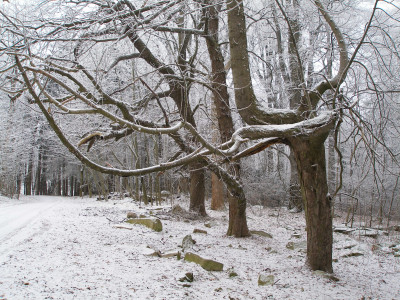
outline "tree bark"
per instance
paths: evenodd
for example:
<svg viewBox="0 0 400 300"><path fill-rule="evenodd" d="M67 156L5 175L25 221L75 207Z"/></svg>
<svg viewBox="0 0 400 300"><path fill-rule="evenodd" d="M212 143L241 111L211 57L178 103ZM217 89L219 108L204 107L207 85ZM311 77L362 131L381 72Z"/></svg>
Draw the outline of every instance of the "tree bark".
<svg viewBox="0 0 400 300"><path fill-rule="evenodd" d="M224 188L223 181L219 179L217 175L213 173L211 173L211 209L214 210L220 210L224 208L224 192L225 192Z"/></svg>
<svg viewBox="0 0 400 300"><path fill-rule="evenodd" d="M15 194L17 199L19 199L21 191L22 181L22 174L17 173L16 178Z"/></svg>
<svg viewBox="0 0 400 300"><path fill-rule="evenodd" d="M289 25L291 29L291 34L288 35L289 70L289 79L288 89L290 108L293 109L297 109L302 103L302 93L301 89L303 84L305 84L302 79L302 61L299 61L297 51L301 36L301 31L298 12L299 8L299 4L297 0L294 0L292 4L291 14L289 14ZM296 161L292 152L290 150L289 158L290 166L289 209L294 209L300 212L303 210L303 205L297 171Z"/></svg>
<svg viewBox="0 0 400 300"><path fill-rule="evenodd" d="M190 205L189 210L198 213L199 215L206 216L205 203L204 198L205 200L205 176L204 167L203 163L199 162L194 163L190 164Z"/></svg>
<svg viewBox="0 0 400 300"><path fill-rule="evenodd" d="M25 188L25 195L32 195L32 180L33 162L33 153L31 153L29 157L29 158L26 175L25 176L25 180L24 184Z"/></svg>
<svg viewBox="0 0 400 300"><path fill-rule="evenodd" d="M39 146L38 153L38 163L36 171L35 182L35 195L40 195L41 182L42 168L41 166L42 162L42 148L43 147Z"/></svg>
<svg viewBox="0 0 400 300"><path fill-rule="evenodd" d="M70 189L69 193L71 197L74 196L74 189L75 181L75 177L71 175L70 178L70 184L69 189Z"/></svg>
<svg viewBox="0 0 400 300"><path fill-rule="evenodd" d="M56 189L55 195L60 196L62 195L62 165L59 165L58 168L56 175L56 186L55 191Z"/></svg>
<svg viewBox="0 0 400 300"><path fill-rule="evenodd" d="M331 199L329 195L326 174L325 148L324 143L328 133L314 137L306 138L292 138L290 142L297 164L301 189L305 205L306 224L307 236L307 262L312 270L320 270L328 272L332 272L332 227L331 204Z"/></svg>
<svg viewBox="0 0 400 300"><path fill-rule="evenodd" d="M230 109L229 98L226 81L226 73L224 63L224 58L221 51L218 39L219 23L219 6L212 5L207 8L208 21L207 23L209 34L206 41L212 68L212 91L218 123L219 131L221 138L221 142L226 142L231 138L234 131L234 127ZM229 223L227 235L233 235L237 237L243 237L249 235L246 217L246 198L242 186L235 183L240 182L240 164L237 162L228 166L229 173L235 177L235 181L225 181L227 188L230 192L228 193L229 209Z"/></svg>
<svg viewBox="0 0 400 300"><path fill-rule="evenodd" d="M290 166L290 176L289 197L289 203L288 208L292 210L296 210L297 212L301 212L303 209L303 201L300 188L298 172L297 171L297 166L295 158L293 152L293 150L290 150L289 158Z"/></svg>
<svg viewBox="0 0 400 300"><path fill-rule="evenodd" d="M328 137L328 182L329 192L332 196L333 195L336 189L336 162L334 144L335 146L335 140L334 133L335 132L331 131Z"/></svg>
<svg viewBox="0 0 400 300"><path fill-rule="evenodd" d="M229 222L227 234L228 236L243 237L249 236L250 234L247 223L246 210L247 203L243 188L241 185L235 187L234 184L229 184L228 186L229 214ZM239 166L234 166L235 171L239 171Z"/></svg>

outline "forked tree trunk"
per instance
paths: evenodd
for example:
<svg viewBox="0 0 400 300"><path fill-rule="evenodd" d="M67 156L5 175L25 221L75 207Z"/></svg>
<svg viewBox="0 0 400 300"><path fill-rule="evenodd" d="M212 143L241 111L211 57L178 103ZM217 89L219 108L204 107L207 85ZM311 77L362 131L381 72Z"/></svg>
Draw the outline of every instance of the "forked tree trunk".
<svg viewBox="0 0 400 300"><path fill-rule="evenodd" d="M213 99L218 122L219 131L221 138L221 142L225 142L230 139L234 131L234 127L230 109L229 98L224 61L220 46L218 37L219 27L219 11L220 7L217 0L207 1L207 7L206 14L208 17L208 25L209 35L206 40L212 68L212 85ZM232 181L228 180L224 180L228 190L229 212L229 223L227 235L232 235L238 237L244 237L249 235L246 218L246 198L242 186L237 182L240 182L240 163L235 163L228 167L230 172L236 180Z"/></svg>
<svg viewBox="0 0 400 300"><path fill-rule="evenodd" d="M303 198L305 202L306 225L307 235L307 262L312 270L320 270L328 272L332 272L332 230L331 199L328 192L326 172L325 149L324 144L327 134L305 139L295 138L291 139L291 144L298 167L299 179Z"/></svg>

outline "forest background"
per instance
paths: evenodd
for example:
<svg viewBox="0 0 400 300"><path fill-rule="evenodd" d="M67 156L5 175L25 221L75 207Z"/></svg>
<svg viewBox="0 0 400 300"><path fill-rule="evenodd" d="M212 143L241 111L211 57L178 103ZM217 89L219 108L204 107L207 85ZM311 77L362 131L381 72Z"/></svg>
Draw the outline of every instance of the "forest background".
<svg viewBox="0 0 400 300"><path fill-rule="evenodd" d="M20 192L26 195L107 195L111 192L124 193L147 202L160 202L164 190L173 194L188 193L191 211L206 215L204 200L212 197L212 208L230 207L228 235L243 236L248 234L245 217L246 202L268 206L286 206L296 212L308 207L308 233L316 227L312 215L312 203L321 203L326 217L336 210L347 212L346 223L351 225L356 213L364 216L365 226L390 225L390 221L399 217L399 165L400 145L399 126L400 10L396 1L226 1L86 1L14 1L1 3L1 45L0 190L3 195L17 198ZM327 249L321 257L315 259L315 269L332 270ZM323 227L331 227L331 219L326 218ZM309 249L316 242L309 237Z"/></svg>

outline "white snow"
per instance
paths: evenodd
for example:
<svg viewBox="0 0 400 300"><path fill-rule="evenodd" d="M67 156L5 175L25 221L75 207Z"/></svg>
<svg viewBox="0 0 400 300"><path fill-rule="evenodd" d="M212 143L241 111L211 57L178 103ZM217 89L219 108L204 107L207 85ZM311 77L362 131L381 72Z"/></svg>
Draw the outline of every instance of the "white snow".
<svg viewBox="0 0 400 300"><path fill-rule="evenodd" d="M293 214L282 208L265 208L254 206L248 208L248 222L251 230L263 230L273 235L272 239L255 235L239 239L226 236L227 222L227 211L217 212L208 210L210 217L192 220L168 213L169 207L140 207L129 199L104 201L84 198L40 197L24 197L20 200L8 200L0 196L0 299L209 299L363 299L400 299L400 258L393 255L389 246L394 243L400 244L399 236L380 237L380 241L337 233L334 234L334 257L339 260L333 264L335 274L340 280L336 282L314 274L306 267L304 250L290 250L285 247L288 242L300 242L305 240L304 219L303 214ZM183 237L190 233L196 242L193 251L203 257L216 260L224 264L224 272L207 272L198 265L174 258L162 258L148 255L153 249L162 251L179 250ZM122 223L128 211L158 215L163 224L163 231L158 233L142 226ZM258 286L257 282L259 273L275 275L275 284L271 286ZM194 283L183 283L178 280L188 272L194 272ZM343 257L353 250L364 256ZM193 233L194 228L206 230L209 234ZM239 276L229 278L229 274L233 269ZM116 224L133 229L116 228ZM185 208L188 203L178 203ZM205 227L205 223L211 224L211 228ZM376 247L378 241L383 247Z"/></svg>

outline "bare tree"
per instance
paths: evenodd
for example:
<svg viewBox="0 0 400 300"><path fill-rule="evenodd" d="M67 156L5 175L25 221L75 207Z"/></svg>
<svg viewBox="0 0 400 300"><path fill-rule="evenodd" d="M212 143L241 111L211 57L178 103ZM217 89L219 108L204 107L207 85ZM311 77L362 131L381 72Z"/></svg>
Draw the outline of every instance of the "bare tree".
<svg viewBox="0 0 400 300"><path fill-rule="evenodd" d="M292 31L297 25L288 19L292 71L289 81L298 95L289 109L264 107L254 93L247 44L247 29L243 1L226 1L231 65L236 107L241 119L248 125L234 130L228 98L224 60L218 40L219 2L184 2L178 1L160 1L148 4L146 0L139 9L129 1L91 1L62 3L72 11L68 18L41 18L32 23L20 24L20 20L2 14L6 33L14 37L5 41L1 51L9 61L2 73L6 78L10 68L18 68L18 73L11 78L16 85L8 90L13 96L29 93L61 141L82 163L99 172L121 176L138 176L189 165L191 170L191 208L204 215L204 167L208 168L225 182L230 193L230 220L228 235L248 236L246 217L246 200L239 176L239 159L259 152L277 143L289 146L295 158L305 209L307 233L307 260L310 268L332 272L332 232L331 197L328 191L324 143L331 130L338 129L345 104L339 89L344 80L364 39L365 33L350 58L345 37L327 10L319 0L312 1L314 10L321 15L335 40L339 58L335 73L329 79L323 70L322 80L314 85L307 78L296 39L297 30ZM90 145L98 141L105 142L129 136L135 132L167 136L178 146L167 161L136 169L105 165L86 154L73 144ZM190 99L192 87L196 84L210 88L217 108L219 130L222 138L221 144L214 144L199 131L201 104ZM60 125L60 114L99 117L102 131L90 130L86 136L79 139L67 135L68 130ZM128 66L132 60L140 73L117 89L109 85L112 70L121 65ZM204 63L197 55L203 35L206 39L212 72L211 84L205 79L209 74L201 68ZM119 54L110 59L108 55L117 46L133 46L135 52ZM49 81L58 85L63 94L55 97L45 89ZM132 86L138 84L147 92L144 97L136 98ZM324 95L332 89L332 104L330 111L324 104ZM287 13L280 1L275 0L283 16ZM245 148L241 147L251 140L256 142ZM140 115L151 102L152 108ZM365 31L370 27L372 16Z"/></svg>

